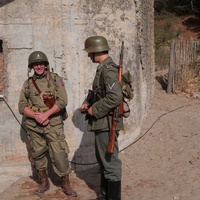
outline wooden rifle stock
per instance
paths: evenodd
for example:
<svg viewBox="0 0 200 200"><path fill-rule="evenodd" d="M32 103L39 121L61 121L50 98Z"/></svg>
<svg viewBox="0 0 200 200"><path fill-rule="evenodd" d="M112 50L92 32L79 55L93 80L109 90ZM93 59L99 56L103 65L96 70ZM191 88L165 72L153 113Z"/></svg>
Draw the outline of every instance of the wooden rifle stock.
<svg viewBox="0 0 200 200"><path fill-rule="evenodd" d="M112 116L112 126L110 130L110 134L109 141L107 148L107 153L108 153L112 154L114 151L115 138L117 122L118 120L118 116L123 114L123 100L122 100L119 106L115 109L114 110ZM122 83L122 75L123 59L124 42L123 40L122 43L121 49L119 62L118 73L119 82Z"/></svg>
<svg viewBox="0 0 200 200"><path fill-rule="evenodd" d="M115 109L112 116L112 126L110 132L109 142L107 148L107 153L112 154L114 151L115 137L116 128L117 122L115 117L116 111Z"/></svg>

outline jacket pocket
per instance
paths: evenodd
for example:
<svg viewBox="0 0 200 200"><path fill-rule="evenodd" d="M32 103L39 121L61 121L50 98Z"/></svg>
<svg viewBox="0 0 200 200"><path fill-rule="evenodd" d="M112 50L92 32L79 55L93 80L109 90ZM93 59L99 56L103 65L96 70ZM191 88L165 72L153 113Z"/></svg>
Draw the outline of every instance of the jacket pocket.
<svg viewBox="0 0 200 200"><path fill-rule="evenodd" d="M105 117L97 119L93 117L89 119L88 124L88 130L95 131L100 130L104 130L108 129L108 121L107 117Z"/></svg>

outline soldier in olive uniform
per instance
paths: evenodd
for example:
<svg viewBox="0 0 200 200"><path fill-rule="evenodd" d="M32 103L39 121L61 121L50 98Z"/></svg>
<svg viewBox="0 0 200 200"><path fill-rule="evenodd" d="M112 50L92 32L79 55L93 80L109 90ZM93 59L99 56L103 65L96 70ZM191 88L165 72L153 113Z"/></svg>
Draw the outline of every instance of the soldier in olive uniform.
<svg viewBox="0 0 200 200"><path fill-rule="evenodd" d="M47 160L46 153L48 150L53 166L54 170L61 179L61 186L64 193L70 196L77 196L76 192L71 188L69 180L70 168L68 157L69 151L67 141L66 143L63 127L63 117L62 112L67 104L67 95L62 78L58 75L49 71L49 63L45 54L40 51L36 51L31 53L28 60L28 68L29 72L33 69L35 73L24 82L20 95L18 106L20 114L26 116L25 122L27 129L27 133L30 140L31 153L34 163L35 168L37 169L40 180L40 184L35 193L39 195L44 193L50 187L47 174Z"/></svg>
<svg viewBox="0 0 200 200"><path fill-rule="evenodd" d="M114 154L107 154L107 146L109 142L110 131L112 124L112 116L111 112L119 105L123 98L122 90L121 85L118 78L118 67L113 61L108 52L110 48L105 38L101 36L94 36L88 38L85 42L85 50L90 58L94 63L100 63L97 67L96 74L93 83L92 89L92 93L90 97L85 99L80 109L82 113L87 113L88 123L88 131L94 131L95 135L95 151L97 160L100 166L101 172L101 195L96 199L107 200L121 200L121 175L122 171L121 166L121 161L118 157L118 144L117 137L119 133L119 130L123 129L123 119L119 116L116 131L116 137L114 147Z"/></svg>

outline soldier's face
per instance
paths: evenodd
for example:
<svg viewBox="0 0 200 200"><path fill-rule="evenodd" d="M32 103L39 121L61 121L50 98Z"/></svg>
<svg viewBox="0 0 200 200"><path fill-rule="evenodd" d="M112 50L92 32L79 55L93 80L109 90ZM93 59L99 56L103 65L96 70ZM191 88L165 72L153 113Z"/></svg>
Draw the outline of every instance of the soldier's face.
<svg viewBox="0 0 200 200"><path fill-rule="evenodd" d="M38 75L42 75L44 73L45 69L45 64L43 63L34 63L33 66L34 72Z"/></svg>

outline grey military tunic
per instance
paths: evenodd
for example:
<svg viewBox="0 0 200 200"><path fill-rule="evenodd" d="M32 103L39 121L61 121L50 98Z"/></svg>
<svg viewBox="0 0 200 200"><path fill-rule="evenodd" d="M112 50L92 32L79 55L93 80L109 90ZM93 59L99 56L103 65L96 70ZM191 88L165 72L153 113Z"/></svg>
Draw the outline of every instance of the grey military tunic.
<svg viewBox="0 0 200 200"><path fill-rule="evenodd" d="M93 83L93 90L96 90L95 89L103 86L105 89L105 97L96 102L92 105L92 109L94 117L90 117L88 123L88 130L91 131L107 131L109 130L111 125L112 117L112 116L108 114L116 107L119 105L122 100L123 96L122 92L122 88L118 78L118 68L117 70L116 65L113 61L111 57L109 57L101 63L97 68L96 74ZM122 130L123 128L123 119L124 118L120 117L117 124L116 130ZM109 117L109 122L108 120Z"/></svg>

